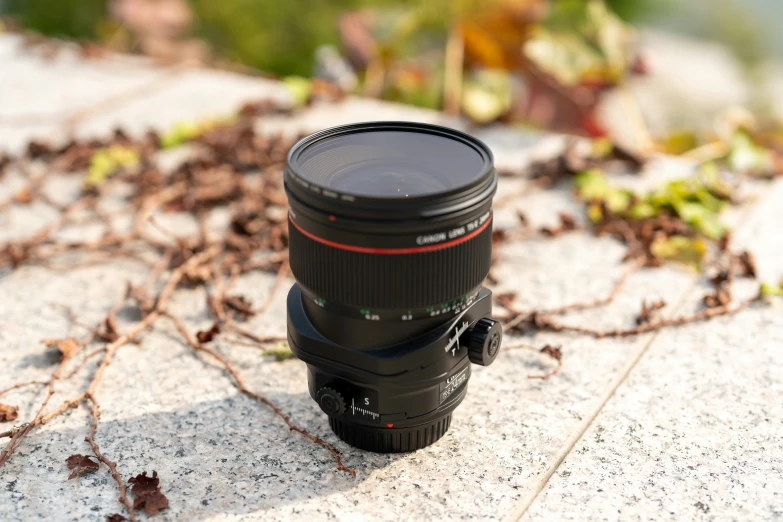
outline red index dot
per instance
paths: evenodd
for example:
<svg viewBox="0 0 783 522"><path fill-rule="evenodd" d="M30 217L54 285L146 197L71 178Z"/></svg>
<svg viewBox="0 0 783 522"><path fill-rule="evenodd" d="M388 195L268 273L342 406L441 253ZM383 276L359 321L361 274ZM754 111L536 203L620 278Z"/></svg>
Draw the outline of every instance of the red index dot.
<svg viewBox="0 0 783 522"><path fill-rule="evenodd" d="M389 423L387 423L386 426L388 428L392 428L393 426L393 424Z"/></svg>
<svg viewBox="0 0 783 522"><path fill-rule="evenodd" d="M334 215L330 215L328 219L333 222L337 219L336 218Z"/></svg>

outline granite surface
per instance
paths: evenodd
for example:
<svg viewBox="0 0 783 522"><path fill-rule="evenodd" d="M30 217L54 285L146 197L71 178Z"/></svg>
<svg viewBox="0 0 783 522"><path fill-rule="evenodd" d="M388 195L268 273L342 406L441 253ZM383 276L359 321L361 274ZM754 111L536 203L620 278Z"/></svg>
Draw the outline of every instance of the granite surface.
<svg viewBox="0 0 783 522"><path fill-rule="evenodd" d="M662 519L695 520L778 520L783 518L783 331L783 307L779 301L768 305L758 304L734 317L717 318L706 325L697 325L661 332L649 347L636 367L607 403L528 510L523 504L513 511L511 518L524 512L523 520L582 520L586 512L595 520L649 520L653 514ZM761 280L776 281L783 277L783 241L779 228L783 218L783 183L778 182L735 236L735 246L750 248L755 253ZM752 296L756 289L752 285L738 286L736 299ZM702 294L695 290L688 298L697 301Z"/></svg>
<svg viewBox="0 0 783 522"><path fill-rule="evenodd" d="M272 400L298 424L338 447L356 478L337 470L330 454L287 428L269 409L240 394L215 362L194 356L164 320L140 342L120 349L98 390L103 412L97 438L104 452L116 461L123 476L156 469L171 506L158 520L422 520L589 517L583 505L610 519L611 506L626 507L644 472L657 473L654 451L636 450L626 441L623 420L636 418L651 432L659 422L669 439L656 439L654 450L680 444L679 463L663 469L679 481L671 490L664 480L647 487L663 505L703 502L714 512L727 505L738 518L775 518L774 480L765 491L758 477L774 467L774 427L780 428L783 412L752 395L754 415L742 415L737 392L751 393L767 379L765 395L771 402L776 395L773 354L753 359L767 368L755 377L747 364L748 387L714 389L690 405L696 418L688 425L675 414L686 390L666 385L674 372L662 365L636 376L658 350L674 349L673 338L660 345L664 335L605 340L543 333L524 342L564 344L564 366L556 378L544 381L527 378L551 369L551 361L525 349L503 352L492 367L475 369L467 398L456 412L451 429L439 443L409 455L378 455L352 449L331 434L325 417L307 394L303 363L296 361L277 362L253 349L218 339L215 346L238 367L249 387ZM51 67L17 50L13 37L0 37L0 74L12 67L37 69L38 81L20 84L10 97L7 82L0 81L0 141L16 149L33 134L61 139L68 130L83 136L106 134L118 125L138 134L151 125L162 130L178 120L215 116L248 99L286 96L277 83L220 72L196 70L165 71L142 62L129 65L138 85L103 78L115 74L116 61L82 62L66 55L55 76L45 76ZM34 266L0 274L0 388L48 375L51 364L39 340L84 333L70 323L61 305L73 306L88 321L98 321L125 290L126 281L141 282L148 270L130 261L69 271ZM70 481L64 459L74 453L87 453L88 413L80 407L33 432L0 473L0 520L99 520L119 510L116 487L106 470ZM540 308L580 301L612 290L625 249L612 240L573 232L554 239L526 239L500 248L496 291L517 291L519 306ZM566 317L569 323L608 327L630 325L642 298L665 297L674 310L692 303L698 278L686 269L668 267L635 273L611 306ZM432 112L351 97L340 105L314 107L289 120L260 122L264 130L298 133L350 121L397 119L464 125ZM534 192L517 180L503 178L497 196L506 202L496 210L496 227L512 227L521 208L535 227L555 223L560 210L581 214L567 187ZM745 494L728 505L698 497L700 475L677 471L703 459L697 445L745 463ZM517 168L552 151L562 139L497 126L476 133L494 149L498 165ZM0 226L0 241L32 233L56 217L46 208L13 207ZM769 310L753 310L725 322L727 340L744 343L749 327L770 329L769 343L780 337L780 323ZM193 331L210 325L203 290L179 290L171 303ZM573 479L598 467L607 492L616 483L612 501L599 502L586 484L591 476L557 490L561 470L574 460ZM285 333L284 292L279 292L268 312L249 321L248 328L261 335ZM759 215L780 199L779 192L738 208L725 219L740 230L754 231ZM4 114L19 115L19 107L41 106L67 116L57 123L2 124ZM275 276L255 272L240 279L236 289L256 303L265 301ZM579 462L573 448L593 439L602 425L607 466ZM672 332L685 347L715 342L715 328L702 325ZM2 401L19 405L21 420L32 416L40 395L29 389L10 392ZM774 266L776 236L746 233L747 242ZM67 202L78 194L79 178L56 176L48 190ZM89 363L72 382L59 384L53 405L77 392L95 368ZM679 371L700 373L694 364L712 364L705 354L688 348L668 355L686 356ZM649 167L648 177L674 175L689 167L663 158ZM714 497L731 490L738 476L729 468L713 477ZM731 412L736 439L722 439L715 411ZM640 518L672 518L660 503L640 505ZM63 76L72 93L51 106L52 83ZM159 216L183 235L194 229L184 216ZM19 176L12 172L0 185L0 201L18 188ZM700 372L719 381L740 363L726 361L726 367ZM61 231L73 238L98 233L82 226ZM77 77L91 78L89 95L85 94ZM646 404L667 406L652 413L641 414ZM628 401L610 410L627 387ZM122 328L137 318L121 312ZM713 440L703 439L710 425L717 426ZM128 95L117 83L137 90L139 96ZM685 517L704 512L676 509ZM226 224L215 215L215 231ZM118 103L102 104L121 94Z"/></svg>

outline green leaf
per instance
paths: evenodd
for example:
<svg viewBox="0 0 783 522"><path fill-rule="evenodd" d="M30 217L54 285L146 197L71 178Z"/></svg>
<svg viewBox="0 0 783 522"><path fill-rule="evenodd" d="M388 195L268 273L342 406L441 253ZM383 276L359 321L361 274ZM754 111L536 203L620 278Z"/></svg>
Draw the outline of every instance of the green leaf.
<svg viewBox="0 0 783 522"><path fill-rule="evenodd" d="M534 27L529 39L524 46L524 54L540 68L552 76L560 83L567 86L574 86L584 82L616 83L623 77L628 67L632 35L630 29L599 0L562 0L552 3L548 17Z"/></svg>
<svg viewBox="0 0 783 522"><path fill-rule="evenodd" d="M775 170L772 160L771 154L769 150L756 144L746 130L741 129L736 131L732 137L730 152L727 159L730 167L734 170L741 173L750 173L756 175L764 175Z"/></svg>
<svg viewBox="0 0 783 522"><path fill-rule="evenodd" d="M139 152L135 148L119 145L115 145L108 148L100 149L95 152L91 158L87 173L84 178L83 183L86 188L90 188L98 186L114 173L121 168L130 168L136 166L140 160Z"/></svg>
<svg viewBox="0 0 783 522"><path fill-rule="evenodd" d="M312 87L311 82L309 79L299 76L289 76L282 79L283 84L291 96L293 101L296 106L301 106L307 103L310 97Z"/></svg>
<svg viewBox="0 0 783 522"><path fill-rule="evenodd" d="M480 123L486 123L494 120L504 114L510 109L512 101L512 88L510 75L502 70L483 70L469 76L465 81L462 98L462 109L474 121Z"/></svg>
<svg viewBox="0 0 783 522"><path fill-rule="evenodd" d="M628 213L628 217L632 219L644 219L653 217L658 216L660 212L658 208L651 204L647 202L639 202L632 206Z"/></svg>
<svg viewBox="0 0 783 522"><path fill-rule="evenodd" d="M599 137L591 140L592 155L597 158L606 158L612 153L614 149L614 145L611 139L606 137Z"/></svg>
<svg viewBox="0 0 783 522"><path fill-rule="evenodd" d="M263 356L270 356L274 357L278 361L284 361L289 359L293 357L293 354L289 347L287 343L282 343L263 352Z"/></svg>
<svg viewBox="0 0 783 522"><path fill-rule="evenodd" d="M160 137L160 144L163 149L173 148L181 145L195 138L201 133L200 126L194 122L181 121L174 124L174 126Z"/></svg>
<svg viewBox="0 0 783 522"><path fill-rule="evenodd" d="M783 296L783 280L782 282L777 284L769 283L761 283L759 290L759 295L763 296L772 297Z"/></svg>
<svg viewBox="0 0 783 522"><path fill-rule="evenodd" d="M718 239L725 234L726 229L720 222L717 214L699 202L674 201L673 206L678 215L681 219L701 233L711 239Z"/></svg>
<svg viewBox="0 0 783 522"><path fill-rule="evenodd" d="M691 238L683 236L672 236L667 238L663 237L656 239L652 244L650 249L653 255L658 259L675 261L699 268L708 250L706 242L700 238Z"/></svg>
<svg viewBox="0 0 783 522"><path fill-rule="evenodd" d="M731 201L732 192L732 188L727 182L722 179L717 165L713 162L707 162L700 167L699 176L703 185L712 195L720 200L727 201Z"/></svg>
<svg viewBox="0 0 783 522"><path fill-rule="evenodd" d="M577 174L574 179L574 184L580 197L585 200L596 200L604 202L611 211L617 213L625 211L631 203L631 193L627 190L615 188L609 184L604 174L600 170L593 169Z"/></svg>
<svg viewBox="0 0 783 522"><path fill-rule="evenodd" d="M595 224L599 223L603 217L603 213L600 205L595 203L591 203L588 207L587 212L588 219Z"/></svg>
<svg viewBox="0 0 783 522"><path fill-rule="evenodd" d="M198 121L182 121L175 123L171 129L160 137L160 146L164 149L170 149L182 145L199 137L205 133L223 125L229 124L235 121L238 117L238 113L233 113L226 116L220 117L208 118Z"/></svg>
<svg viewBox="0 0 783 522"><path fill-rule="evenodd" d="M660 144L664 153L674 155L680 155L698 147L698 141L697 137L693 131L685 130L675 130L666 136Z"/></svg>
<svg viewBox="0 0 783 522"><path fill-rule="evenodd" d="M674 214L681 219L695 231L707 238L717 240L726 234L727 228L720 222L719 213L727 204L727 200L718 196L727 191L721 186L722 180L709 170L697 176L669 181L661 188L650 193L641 195L611 185L600 170L594 169L577 174L574 178L574 186L579 197L585 200L602 202L614 213L633 219L645 219L658 216L663 211ZM601 222L602 216L600 206L590 205L587 210L589 219L594 223Z"/></svg>

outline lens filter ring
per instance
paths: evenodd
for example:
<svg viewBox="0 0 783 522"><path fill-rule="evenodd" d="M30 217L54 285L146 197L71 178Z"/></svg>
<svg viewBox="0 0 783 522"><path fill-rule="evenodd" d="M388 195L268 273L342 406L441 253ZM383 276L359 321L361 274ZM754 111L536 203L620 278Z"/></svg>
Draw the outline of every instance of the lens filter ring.
<svg viewBox="0 0 783 522"><path fill-rule="evenodd" d="M285 174L286 190L303 203L326 212L349 216L400 220L453 213L472 204L471 199L489 190L494 193L496 178L491 151L483 142L463 132L441 126L409 122L371 122L335 127L307 136L292 147L288 155ZM389 209L394 211L393 216L388 214Z"/></svg>

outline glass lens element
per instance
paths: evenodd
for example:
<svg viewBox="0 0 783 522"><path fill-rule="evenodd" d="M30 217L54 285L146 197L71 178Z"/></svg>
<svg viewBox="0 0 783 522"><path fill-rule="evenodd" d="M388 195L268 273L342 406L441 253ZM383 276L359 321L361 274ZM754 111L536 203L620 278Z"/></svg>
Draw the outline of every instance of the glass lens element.
<svg viewBox="0 0 783 522"><path fill-rule="evenodd" d="M298 159L299 174L309 182L338 192L362 197L391 198L421 197L449 191L470 185L484 174L484 157L472 147L457 140L423 132L379 131L366 131L341 135L316 142L303 150Z"/></svg>

